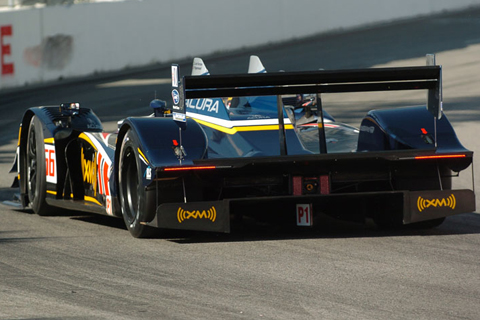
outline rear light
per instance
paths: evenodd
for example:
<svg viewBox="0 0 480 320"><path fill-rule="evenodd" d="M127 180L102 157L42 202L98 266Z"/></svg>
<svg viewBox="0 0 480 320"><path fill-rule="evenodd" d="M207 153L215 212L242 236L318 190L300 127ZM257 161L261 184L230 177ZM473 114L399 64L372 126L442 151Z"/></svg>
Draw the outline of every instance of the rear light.
<svg viewBox="0 0 480 320"><path fill-rule="evenodd" d="M416 160L431 159L440 159L457 158L464 158L467 156L464 154L459 154L455 155L439 155L421 156L416 156L415 158Z"/></svg>
<svg viewBox="0 0 480 320"><path fill-rule="evenodd" d="M162 170L167 171L180 171L197 170L207 170L216 169L216 166L179 166L177 167L167 167Z"/></svg>

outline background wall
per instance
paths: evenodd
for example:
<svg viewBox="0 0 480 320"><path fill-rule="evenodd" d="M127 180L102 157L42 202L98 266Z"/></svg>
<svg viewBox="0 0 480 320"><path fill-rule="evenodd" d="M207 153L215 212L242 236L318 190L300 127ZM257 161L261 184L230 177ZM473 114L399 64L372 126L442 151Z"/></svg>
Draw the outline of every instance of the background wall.
<svg viewBox="0 0 480 320"><path fill-rule="evenodd" d="M32 84L39 84L60 79L77 77L158 63L177 61L189 57L289 40L325 32L356 27L437 13L448 10L459 10L480 4L480 0L336 0L241 0L142 0L90 3L62 6L32 7L0 11L0 90Z"/></svg>

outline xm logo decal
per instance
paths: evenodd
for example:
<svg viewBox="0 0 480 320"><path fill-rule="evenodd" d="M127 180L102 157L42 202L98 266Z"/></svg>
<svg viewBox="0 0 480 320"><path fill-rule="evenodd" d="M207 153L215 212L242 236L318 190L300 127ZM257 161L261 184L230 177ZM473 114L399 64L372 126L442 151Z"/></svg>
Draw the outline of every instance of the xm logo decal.
<svg viewBox="0 0 480 320"><path fill-rule="evenodd" d="M448 207L452 209L452 210L455 209L456 205L456 199L455 197L452 193L448 198L436 199L425 199L419 196L417 200L417 207L420 213L421 212L425 210L425 209L433 207L433 208L442 207Z"/></svg>
<svg viewBox="0 0 480 320"><path fill-rule="evenodd" d="M206 219L212 221L210 222L215 222L217 215L216 210L214 206L210 208L211 209L199 211L201 210L187 211L185 210L180 207L178 208L177 215L178 222L181 223L185 221L185 220L194 219Z"/></svg>

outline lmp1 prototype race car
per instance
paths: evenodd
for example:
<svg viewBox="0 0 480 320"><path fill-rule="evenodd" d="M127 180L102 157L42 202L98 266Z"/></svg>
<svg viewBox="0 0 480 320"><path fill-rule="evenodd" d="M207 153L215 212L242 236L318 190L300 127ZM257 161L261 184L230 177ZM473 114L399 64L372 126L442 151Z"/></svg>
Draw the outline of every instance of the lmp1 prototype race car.
<svg viewBox="0 0 480 320"><path fill-rule="evenodd" d="M27 109L21 123L15 165L17 176L14 184L20 188L19 199L23 208L30 208L39 215L50 215L55 207L122 217L133 237L149 237L156 228L230 232L231 220L249 216L301 226L314 226L318 213L356 222L371 219L382 226L399 226L409 224L430 227L438 226L447 216L475 211L475 195L471 189L452 190L452 177L472 165L473 153L460 144L452 127L442 111L441 92L441 67L431 63L423 67L383 68L347 70L266 73L258 57L251 56L249 74L211 76L201 59L195 58L191 76L180 77L177 64L172 66L172 107L159 99L151 102L154 112L151 116L124 118L116 133L106 133L93 111L73 103ZM401 107L369 111L357 128L336 122L322 107L321 93L426 90L428 99L424 106Z"/></svg>

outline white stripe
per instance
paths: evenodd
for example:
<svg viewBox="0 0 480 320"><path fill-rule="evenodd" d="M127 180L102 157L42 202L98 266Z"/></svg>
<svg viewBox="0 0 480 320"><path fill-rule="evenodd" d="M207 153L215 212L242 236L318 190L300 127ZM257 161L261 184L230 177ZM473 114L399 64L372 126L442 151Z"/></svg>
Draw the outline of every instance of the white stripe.
<svg viewBox="0 0 480 320"><path fill-rule="evenodd" d="M251 126L274 125L278 125L278 118L272 119L246 120L226 120L214 117L198 114L199 113L186 112L186 115L191 118L201 120L227 128L239 127L246 126ZM291 122L288 118L284 118L284 124L291 124Z"/></svg>

